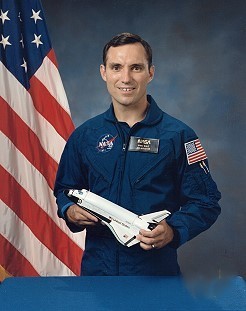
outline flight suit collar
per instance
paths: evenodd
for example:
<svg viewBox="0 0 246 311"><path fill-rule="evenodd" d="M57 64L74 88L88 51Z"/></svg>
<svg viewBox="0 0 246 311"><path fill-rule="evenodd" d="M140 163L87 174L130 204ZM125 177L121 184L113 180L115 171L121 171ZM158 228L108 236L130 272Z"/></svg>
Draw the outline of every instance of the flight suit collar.
<svg viewBox="0 0 246 311"><path fill-rule="evenodd" d="M157 124L162 119L163 113L154 100L150 95L147 95L147 99L149 103L150 104L145 118L140 122L139 123L147 126ZM110 107L105 113L105 119L112 122L116 123L117 121L114 112L113 104L111 103Z"/></svg>

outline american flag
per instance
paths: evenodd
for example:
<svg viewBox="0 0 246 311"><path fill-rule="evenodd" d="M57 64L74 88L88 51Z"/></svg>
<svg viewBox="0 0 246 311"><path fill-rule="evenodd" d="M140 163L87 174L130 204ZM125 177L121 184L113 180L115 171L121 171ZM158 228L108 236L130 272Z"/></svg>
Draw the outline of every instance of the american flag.
<svg viewBox="0 0 246 311"><path fill-rule="evenodd" d="M0 193L0 275L27 276L57 276L66 275L71 276L80 274L80 265L84 247L84 234L74 234L70 232L64 221L57 217L57 209L53 192L53 187L57 168L61 153L68 137L74 129L66 96L57 66L55 55L47 31L43 10L40 2L36 0L1 0L0 5L0 129L0 178L1 182Z"/></svg>
<svg viewBox="0 0 246 311"><path fill-rule="evenodd" d="M187 158L188 164L190 165L197 162L207 159L207 155L206 155L205 151L202 146L199 139L198 139L185 143L185 147Z"/></svg>

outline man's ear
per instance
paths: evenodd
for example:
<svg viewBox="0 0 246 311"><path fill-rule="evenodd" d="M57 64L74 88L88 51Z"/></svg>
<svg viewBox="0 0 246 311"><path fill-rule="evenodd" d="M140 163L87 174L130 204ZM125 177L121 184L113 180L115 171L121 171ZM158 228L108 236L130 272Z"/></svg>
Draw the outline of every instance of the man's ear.
<svg viewBox="0 0 246 311"><path fill-rule="evenodd" d="M102 79L106 82L106 69L104 65L102 63L100 66L100 71Z"/></svg>
<svg viewBox="0 0 246 311"><path fill-rule="evenodd" d="M149 82L151 82L152 81L154 77L155 69L154 65L152 65L149 70Z"/></svg>

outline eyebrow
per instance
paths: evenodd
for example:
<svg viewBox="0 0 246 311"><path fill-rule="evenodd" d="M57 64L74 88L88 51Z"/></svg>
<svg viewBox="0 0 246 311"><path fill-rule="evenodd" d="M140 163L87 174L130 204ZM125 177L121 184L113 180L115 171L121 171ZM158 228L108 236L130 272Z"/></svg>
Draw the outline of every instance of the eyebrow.
<svg viewBox="0 0 246 311"><path fill-rule="evenodd" d="M139 66L139 67L143 67L146 65L143 63L133 63L135 64L131 64L130 67ZM117 63L112 62L107 64L110 66L122 66L122 64L118 63Z"/></svg>
<svg viewBox="0 0 246 311"><path fill-rule="evenodd" d="M143 63L134 63L136 64L132 64L131 66L135 66L144 67L146 65Z"/></svg>
<svg viewBox="0 0 246 311"><path fill-rule="evenodd" d="M116 63L112 62L113 63L108 63L109 66L120 66L121 64L120 63Z"/></svg>

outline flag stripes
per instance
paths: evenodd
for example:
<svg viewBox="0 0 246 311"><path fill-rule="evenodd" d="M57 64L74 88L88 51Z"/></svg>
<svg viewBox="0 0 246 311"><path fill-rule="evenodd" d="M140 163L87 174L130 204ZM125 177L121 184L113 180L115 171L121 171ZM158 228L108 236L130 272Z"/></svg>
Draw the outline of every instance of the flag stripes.
<svg viewBox="0 0 246 311"><path fill-rule="evenodd" d="M14 211L20 222L24 222L47 248L59 258L66 266L70 267L74 274L80 275L80 262L84 245L79 237L75 239L76 235L69 232L63 221L58 218L56 214L56 206L54 200L52 189L46 188L46 192L44 192L43 185L46 183L45 178L37 169L34 165L32 165L19 149L13 143L4 133L0 133L0 142L3 149L8 151L0 154L1 162L10 172L8 172L0 165L0 173L2 184L0 198L4 204ZM7 221L6 216L3 215L0 219ZM73 265L73 261L77 261L77 265ZM25 209L20 209L20 206L25 206ZM4 227L0 231L3 235ZM69 257L73 253L73 260ZM65 275L72 275L66 271ZM31 198L36 198L37 203ZM16 231L17 227L15 223L14 227ZM54 222L52 219L56 220L56 225ZM19 166L23 169L18 170ZM57 271L55 273L51 275L56 275ZM26 176L30 177L27 180ZM35 221L31 222L33 218ZM2 113L2 105L1 106Z"/></svg>
<svg viewBox="0 0 246 311"><path fill-rule="evenodd" d="M57 136L57 132L52 125L49 124L46 119L35 110L31 96L19 81L8 71L4 65L0 61L0 94L3 100L5 100L8 104L37 136L38 137L43 148L53 157L55 161L59 162L60 156L64 147L65 140L58 135ZM10 93L11 88L15 91Z"/></svg>
<svg viewBox="0 0 246 311"><path fill-rule="evenodd" d="M57 216L57 208L53 192L54 183L59 160L66 142L74 127L71 117L68 103L59 72L54 51L51 47L40 2L36 0L23 1L11 0L0 1L1 16L6 13L9 18L4 20L0 19L0 33L2 39L0 46L0 141L1 148L0 159L0 177L1 181L0 202L0 264L5 275L22 276L54 276L65 275L69 276L80 275L80 268L84 245L84 233L73 234L67 227L64 221Z"/></svg>
<svg viewBox="0 0 246 311"><path fill-rule="evenodd" d="M55 274L59 275L60 274L72 276L74 275L69 268L68 268L45 246L40 241L33 233L30 229L25 223L20 221L16 214L6 205L2 203L0 214L1 220L3 215L8 222L8 226L11 230L5 230L0 223L0 230L4 232L3 236L29 261L33 268L37 271L39 275L43 276L47 276ZM19 233L18 238L12 235L11 228L15 228L15 232Z"/></svg>
<svg viewBox="0 0 246 311"><path fill-rule="evenodd" d="M11 189L15 189L18 190L17 195L12 196L8 197L6 196L1 198L4 203L18 216L20 220L28 226L32 232L39 240L43 244L60 260L68 266L73 271L73 266L70 261L69 255L66 251L66 247L70 244L70 251L74 254L78 253L79 247L74 243L69 242L69 238L54 222L51 217L50 217L36 204L25 190L16 182L14 178L5 171L4 173L0 165L0 173L3 178L3 193L10 193ZM19 205L25 205L25 210L19 209ZM80 269L76 269L73 274L78 274ZM38 219L38 224L36 223L36 219ZM60 247L56 248L58 244Z"/></svg>
<svg viewBox="0 0 246 311"><path fill-rule="evenodd" d="M56 61L53 49L50 50L50 51L44 59L43 62L42 66L36 71L35 76L46 88L49 92L56 100L59 104L69 116L70 117L70 112L64 89L58 69L56 63ZM73 123L72 123L70 118L69 117L66 122L71 123L71 127L73 128Z"/></svg>
<svg viewBox="0 0 246 311"><path fill-rule="evenodd" d="M62 108L57 102L55 98L54 98L40 81L34 75L30 80L30 89L29 91L36 109L56 130L60 136L66 140L71 132L74 128L71 122L71 118Z"/></svg>
<svg viewBox="0 0 246 311"><path fill-rule="evenodd" d="M55 178L57 168L57 164L45 151L40 144L39 140L35 134L31 131L17 114L9 107L7 103L2 100L0 108L0 114L2 117L2 131L13 143L30 162L40 171L45 178L49 186L52 188ZM15 129L11 128L8 124L15 124ZM30 148L31 146L35 146L34 148Z"/></svg>
<svg viewBox="0 0 246 311"><path fill-rule="evenodd" d="M39 276L38 272L36 271L30 263L17 249L17 248L1 235L0 236L0 249L4 249L5 252L1 252L0 255L0 260L2 265L5 269L7 273L12 275L19 276ZM13 258L16 260L9 260L9 258ZM8 256L5 256L7 252ZM1 203L1 207L2 209L2 205Z"/></svg>
<svg viewBox="0 0 246 311"><path fill-rule="evenodd" d="M80 248L84 248L84 244L80 236L76 234L72 234L67 228L63 220L57 217L56 212L56 204L54 199L52 190L47 186L44 190L43 186L45 182L44 176L33 166L31 164L6 136L0 133L0 143L4 150L8 150L8 153L6 152L0 154L0 158L3 165L0 176L5 174L5 171L16 180L19 185L26 190L28 194L35 202L41 208L52 218L57 225L59 227L70 236L70 239L76 243ZM9 191L10 197L14 195L18 192L18 188L13 187L12 192ZM5 195L2 190L0 193L0 198L3 198ZM21 166L21 170L16 169ZM29 175L29 179L25 178Z"/></svg>

